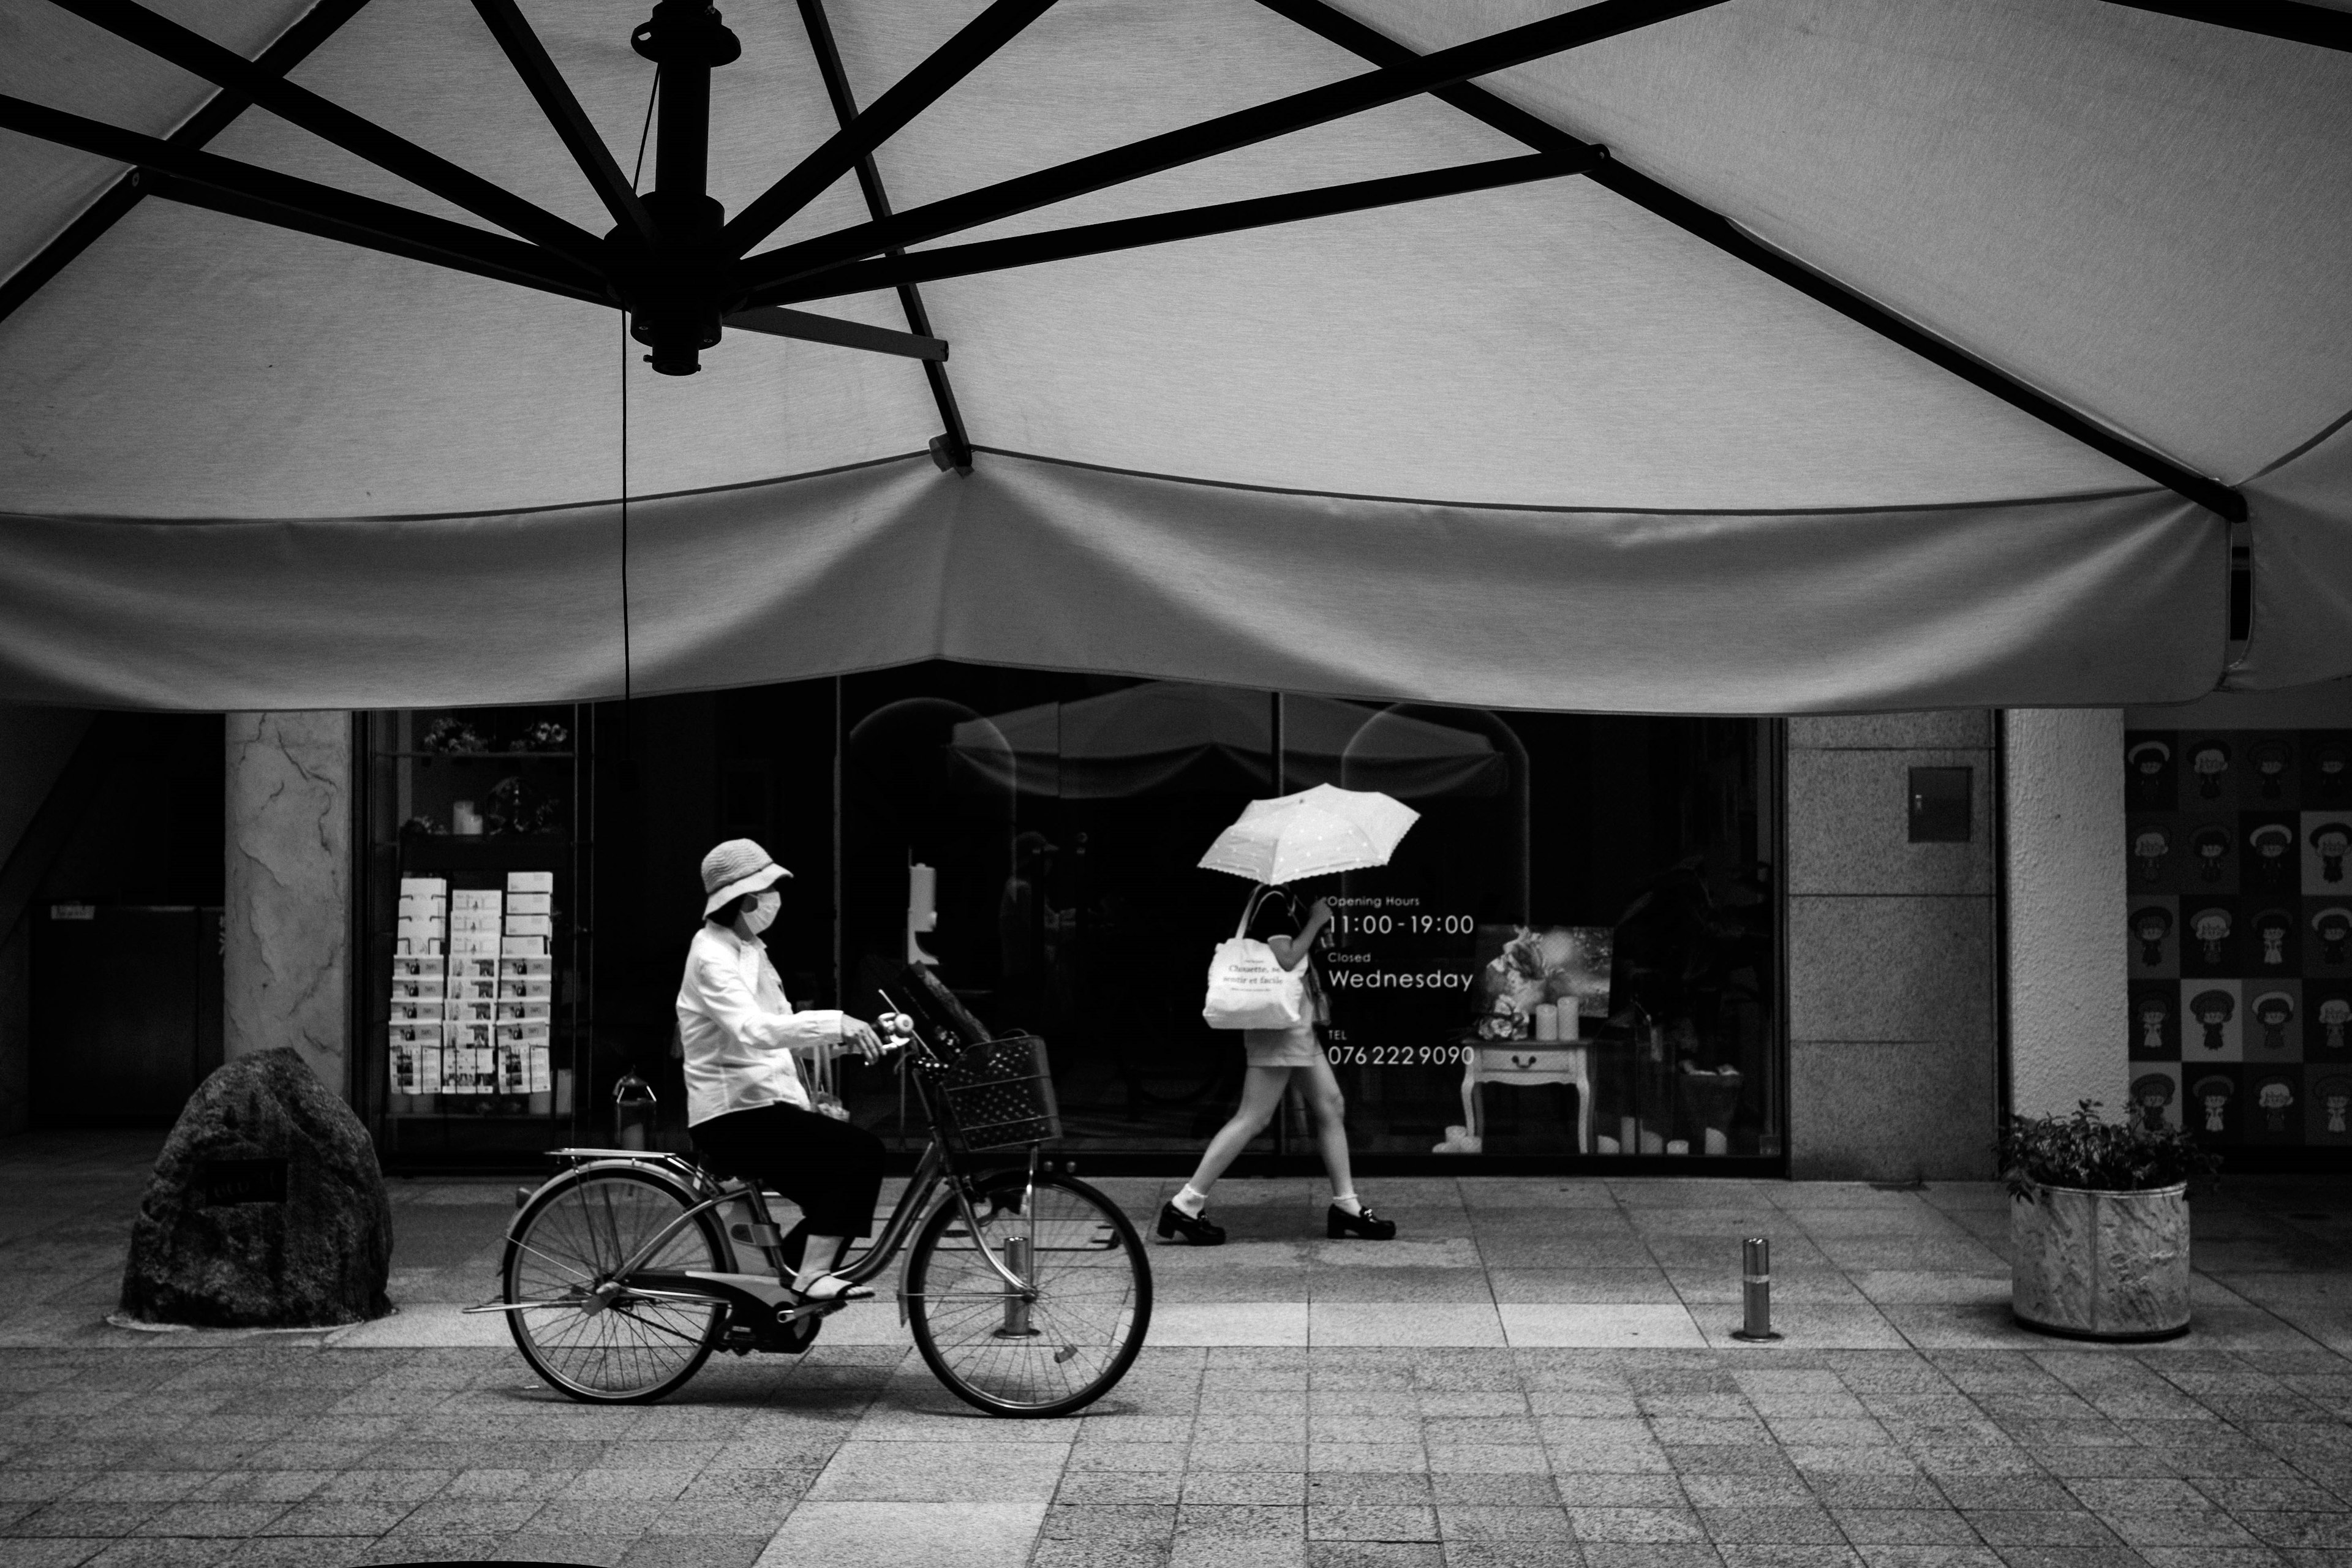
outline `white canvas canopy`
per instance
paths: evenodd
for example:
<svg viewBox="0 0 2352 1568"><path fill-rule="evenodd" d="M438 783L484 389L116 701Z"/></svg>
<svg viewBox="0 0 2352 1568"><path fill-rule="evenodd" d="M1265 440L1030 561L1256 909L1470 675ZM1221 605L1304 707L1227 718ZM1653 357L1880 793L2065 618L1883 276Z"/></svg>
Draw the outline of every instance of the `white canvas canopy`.
<svg viewBox="0 0 2352 1568"><path fill-rule="evenodd" d="M953 410L913 359L730 329L690 378L653 374L614 309L189 205L186 184L15 129L0 135L0 700L169 708L351 707L587 699L768 681L940 657L1371 698L1622 711L1738 712L2187 700L2221 683L2281 686L2352 674L2352 73L2341 9L2273 5L2313 36L2286 38L2097 0L1731 0L1478 77L1471 94L1416 95L947 236L926 249L1421 173L1599 143L1591 172L1142 248L920 281ZM1544 0L1060 0L877 147L879 190L901 212L1570 10ZM477 9L461 0L347 0L288 79L593 235L615 222ZM0 0L0 94L190 147L216 86L100 27L126 0ZM741 58L713 72L709 191L732 216L841 127L803 5L733 0ZM525 0L520 10L625 176L637 160L655 68L629 47L650 0ZM466 210L260 107L205 142L206 152L490 232ZM831 0L845 88L867 107L983 12L982 0ZM167 16L248 59L302 25L309 0L153 0ZM839 177L766 243L793 244L868 221L868 194ZM2232 510L2253 549L2252 642L2226 671ZM904 332L904 299L873 288L793 307Z"/></svg>

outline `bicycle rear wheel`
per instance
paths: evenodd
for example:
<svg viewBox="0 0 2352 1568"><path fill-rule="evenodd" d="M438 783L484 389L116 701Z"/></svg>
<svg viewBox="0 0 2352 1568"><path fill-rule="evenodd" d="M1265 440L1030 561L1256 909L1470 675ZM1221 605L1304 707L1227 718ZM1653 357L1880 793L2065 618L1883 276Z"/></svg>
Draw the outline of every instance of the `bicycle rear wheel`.
<svg viewBox="0 0 2352 1568"><path fill-rule="evenodd" d="M550 1303L506 1314L517 1347L541 1378L572 1399L593 1404L657 1401L695 1375L723 1331L724 1310L717 1306L657 1300L623 1290L600 1308L593 1293L624 1261L695 1204L694 1194L671 1180L645 1169L589 1169L551 1184L530 1200L510 1234L501 1270L505 1301ZM726 1251L709 1214L682 1227L643 1268L668 1272L725 1269Z"/></svg>
<svg viewBox="0 0 2352 1568"><path fill-rule="evenodd" d="M1152 1298L1150 1267L1140 1238L1124 1214L1100 1192L1070 1177L1042 1173L1024 1205L1025 1174L1009 1174L991 1184L975 1205L982 1232L976 1239L952 1198L933 1209L905 1266L910 1327L918 1349L940 1382L965 1402L993 1415L1032 1417L1067 1415L1098 1399L1126 1373L1148 1333ZM1006 1262L1037 1291L1035 1302L1024 1302L980 1255L982 1247Z"/></svg>

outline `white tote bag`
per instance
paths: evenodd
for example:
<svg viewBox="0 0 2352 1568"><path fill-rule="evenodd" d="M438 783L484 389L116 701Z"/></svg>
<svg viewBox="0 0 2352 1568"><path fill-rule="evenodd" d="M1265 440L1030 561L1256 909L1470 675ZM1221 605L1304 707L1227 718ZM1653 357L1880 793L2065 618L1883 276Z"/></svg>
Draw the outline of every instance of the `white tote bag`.
<svg viewBox="0 0 2352 1568"><path fill-rule="evenodd" d="M1285 1030L1297 1026L1307 1017L1303 964L1297 970L1285 969L1267 944L1244 935L1262 893L1252 898L1233 937L1218 943L1209 967L1206 997L1202 1015L1212 1028Z"/></svg>

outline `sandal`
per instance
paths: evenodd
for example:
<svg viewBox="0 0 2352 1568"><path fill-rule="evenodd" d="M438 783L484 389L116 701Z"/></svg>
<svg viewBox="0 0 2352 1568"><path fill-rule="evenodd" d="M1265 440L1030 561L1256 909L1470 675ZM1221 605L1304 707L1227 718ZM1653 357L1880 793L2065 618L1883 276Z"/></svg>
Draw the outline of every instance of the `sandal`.
<svg viewBox="0 0 2352 1568"><path fill-rule="evenodd" d="M852 1284L836 1274L827 1273L815 1279L806 1291L793 1289L793 1295L803 1303L857 1300L874 1298L875 1291L867 1287Z"/></svg>

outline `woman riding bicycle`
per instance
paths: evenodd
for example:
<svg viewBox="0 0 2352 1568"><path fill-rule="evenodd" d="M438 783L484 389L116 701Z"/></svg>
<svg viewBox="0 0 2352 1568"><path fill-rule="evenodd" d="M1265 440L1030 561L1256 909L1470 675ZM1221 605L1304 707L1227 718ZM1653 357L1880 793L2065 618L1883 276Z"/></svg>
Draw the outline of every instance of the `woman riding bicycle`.
<svg viewBox="0 0 2352 1568"><path fill-rule="evenodd" d="M884 1146L872 1133L814 1111L794 1058L856 1051L871 1061L885 1048L870 1026L836 1009L793 1009L761 938L782 905L775 883L791 876L751 839L731 839L711 849L700 865L707 897L704 923L692 940L677 1003L691 1135L705 1162L725 1174L757 1179L799 1205L804 1218L794 1233L802 1247L792 1289L807 1300L871 1295L831 1274L845 1244L870 1230L884 1171Z"/></svg>

